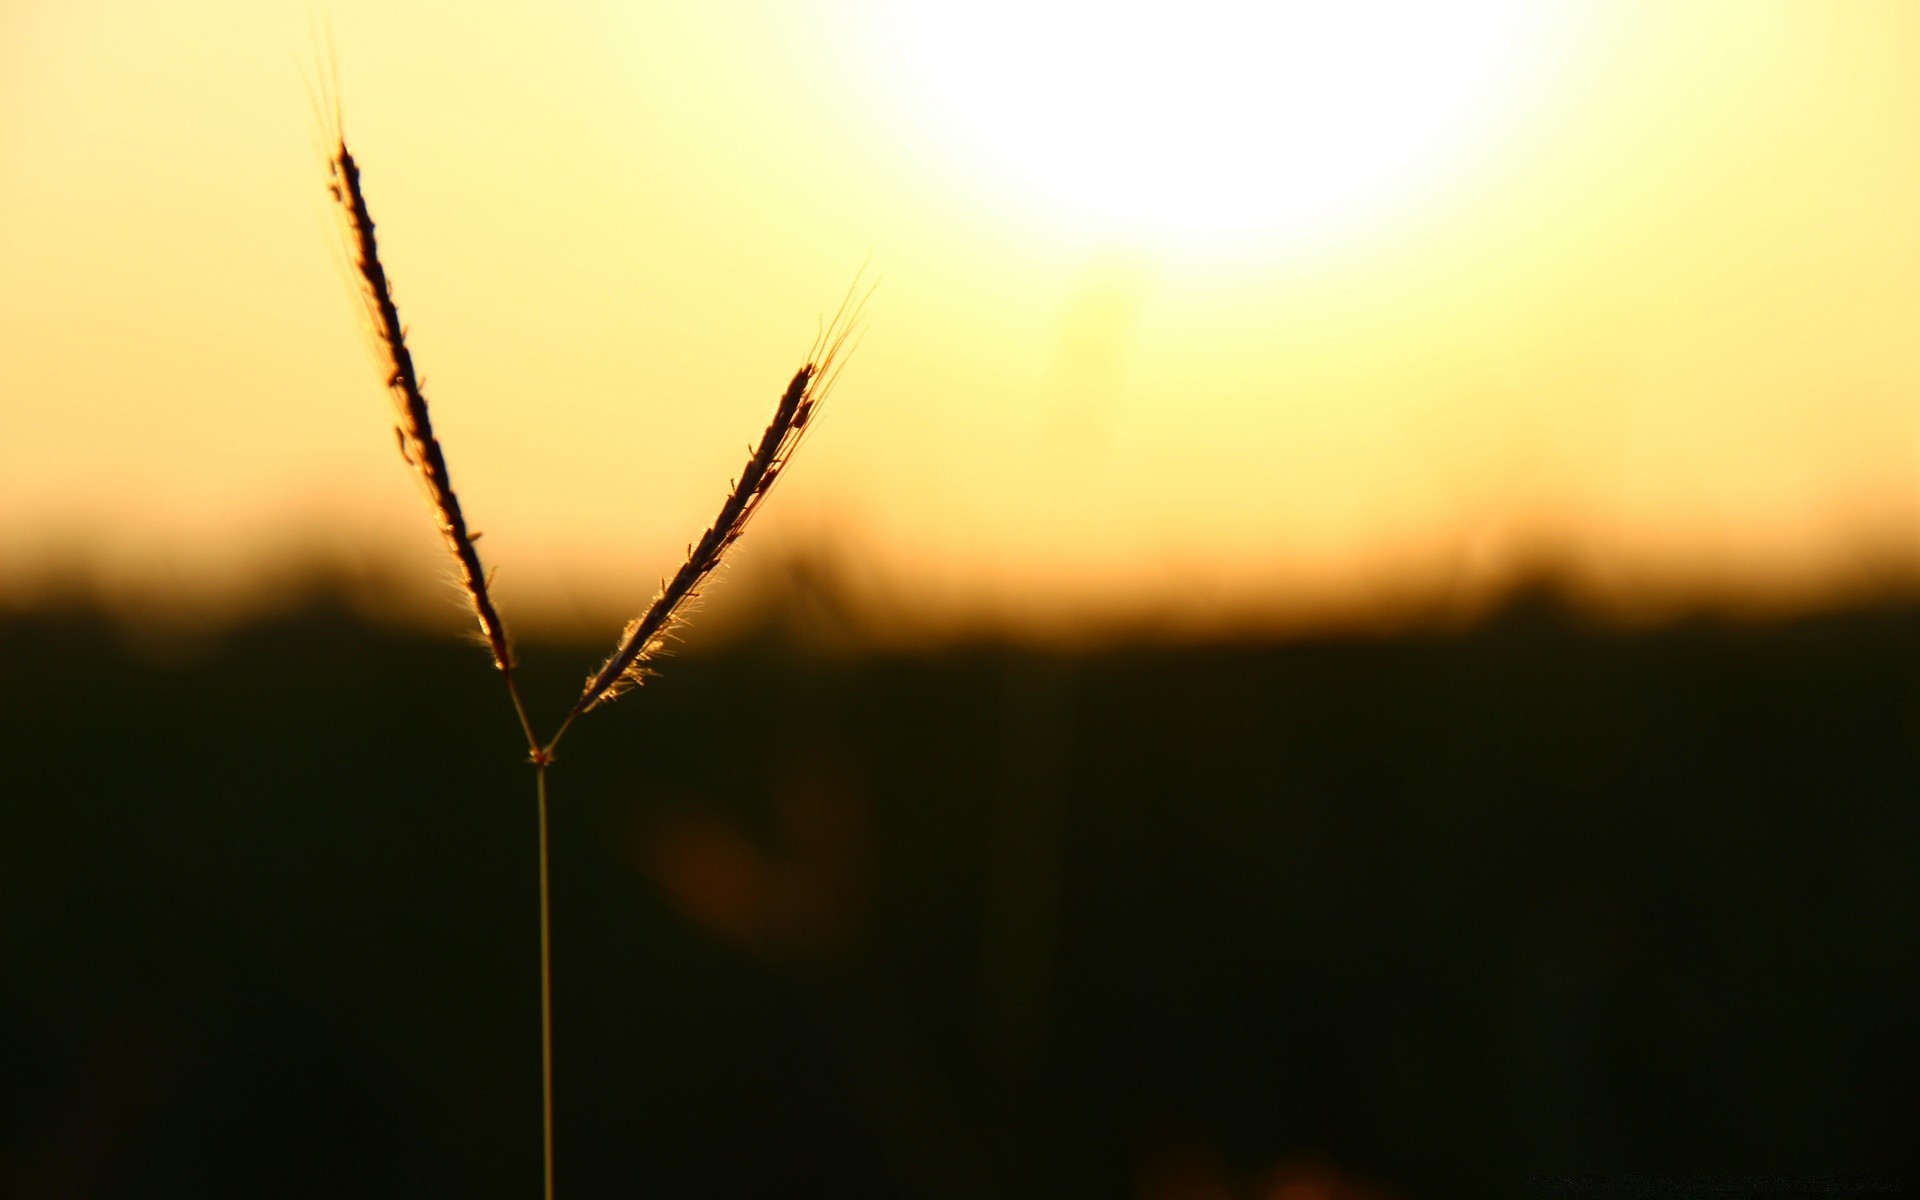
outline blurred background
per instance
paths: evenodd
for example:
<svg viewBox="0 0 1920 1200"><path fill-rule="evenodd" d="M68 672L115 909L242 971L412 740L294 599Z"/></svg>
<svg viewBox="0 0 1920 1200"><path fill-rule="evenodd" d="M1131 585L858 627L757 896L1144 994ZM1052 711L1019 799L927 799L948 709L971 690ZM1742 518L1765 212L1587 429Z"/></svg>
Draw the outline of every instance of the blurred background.
<svg viewBox="0 0 1920 1200"><path fill-rule="evenodd" d="M574 731L553 777L560 1187L577 1195L1249 1198L1525 1195L1533 1171L1912 1169L1920 814L1920 11L1908 3L1015 4L849 3L12 3L0 5L0 757L0 1195L527 1195L539 1185L538 1006L531 787L514 724L402 463L326 193L319 93L336 88L439 429L547 727L708 519L782 386L856 275L879 279L860 346L821 423L658 679Z"/></svg>

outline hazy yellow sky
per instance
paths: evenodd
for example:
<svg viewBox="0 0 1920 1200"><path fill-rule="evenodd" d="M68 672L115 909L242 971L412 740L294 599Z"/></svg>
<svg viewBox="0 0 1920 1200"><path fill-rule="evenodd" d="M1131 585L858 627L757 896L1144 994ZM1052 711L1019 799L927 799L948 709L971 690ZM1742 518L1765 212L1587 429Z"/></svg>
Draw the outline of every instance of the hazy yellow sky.
<svg viewBox="0 0 1920 1200"><path fill-rule="evenodd" d="M1920 560L1920 6L1909 3L1521 3L1301 6L548 2L329 3L345 117L444 444L511 620L600 618L638 604L709 517L773 400L863 262L881 279L862 343L827 414L743 548L745 577L801 552L827 556L892 605L937 616L1176 612L1204 622L1266 611L1290 620L1384 597L1471 597L1512 571L1550 562L1608 602L1801 598ZM307 85L318 57L308 4L255 0L0 3L0 594L26 595L73 576L184 598L246 589L308 557L387 562L427 590L445 574L426 511L400 461L339 253Z"/></svg>

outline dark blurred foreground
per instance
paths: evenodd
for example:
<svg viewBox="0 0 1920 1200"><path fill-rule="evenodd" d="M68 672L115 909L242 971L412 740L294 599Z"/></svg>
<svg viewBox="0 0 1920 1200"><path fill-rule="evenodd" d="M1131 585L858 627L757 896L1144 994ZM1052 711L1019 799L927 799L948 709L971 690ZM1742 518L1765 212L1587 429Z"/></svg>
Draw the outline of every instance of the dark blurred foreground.
<svg viewBox="0 0 1920 1200"><path fill-rule="evenodd" d="M669 661L662 679L580 724L553 772L559 1183L565 1197L1002 1197L1285 1200L1524 1195L1532 1171L1913 1169L1917 1160L1916 933L1920 933L1920 609L1880 609L1767 626L1693 624L1633 635L1596 630L1536 599L1464 634L1121 650L1073 660L987 647L920 657L817 657L769 636L714 656ZM366 626L323 606L168 661L86 615L0 620L0 1196L13 1197L533 1197L539 1188L537 939L532 778L497 681L473 647ZM527 649L535 715L562 711L600 648Z"/></svg>

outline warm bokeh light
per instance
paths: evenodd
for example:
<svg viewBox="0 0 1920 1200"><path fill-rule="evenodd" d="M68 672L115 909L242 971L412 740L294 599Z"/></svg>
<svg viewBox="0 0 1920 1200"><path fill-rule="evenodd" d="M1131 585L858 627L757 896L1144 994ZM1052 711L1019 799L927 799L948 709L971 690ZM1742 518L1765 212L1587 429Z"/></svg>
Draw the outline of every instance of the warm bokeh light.
<svg viewBox="0 0 1920 1200"><path fill-rule="evenodd" d="M1444 7L1398 0L1354 0L1339 4L1256 4L1218 0L1178 3L1093 4L1083 0L1036 0L1016 5L911 2L880 6L873 15L898 50L893 81L918 116L1065 222L1186 252L1207 250L1236 255L1315 242L1417 207L1438 188L1472 173L1516 131L1565 62L1578 11L1569 5L1499 0Z"/></svg>
<svg viewBox="0 0 1920 1200"><path fill-rule="evenodd" d="M335 2L329 5L348 123L459 489L514 622L618 622L705 524L777 391L864 260L883 279L863 347L714 605L722 609L793 553L837 561L853 590L913 624L985 619L1052 626L1165 612L1190 623L1315 620L1422 605L1472 606L1514 574L1548 566L1606 605L1795 604L1912 569L1920 536L1915 418L1920 366L1920 12L1905 3L1462 4L1440 23L1420 6L902 6L804 1L676 5ZM436 540L393 445L336 252L304 76L317 56L305 1L212 0L107 8L25 0L0 13L0 595L33 598L74 579L187 603L255 592L311 557L388 567L455 621Z"/></svg>

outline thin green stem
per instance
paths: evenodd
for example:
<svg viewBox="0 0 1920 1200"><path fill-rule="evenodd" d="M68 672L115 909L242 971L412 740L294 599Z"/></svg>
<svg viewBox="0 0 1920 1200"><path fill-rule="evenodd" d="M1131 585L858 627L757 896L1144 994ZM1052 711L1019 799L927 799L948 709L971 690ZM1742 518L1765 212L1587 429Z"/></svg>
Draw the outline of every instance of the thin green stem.
<svg viewBox="0 0 1920 1200"><path fill-rule="evenodd" d="M540 741L535 733L520 693L511 667L504 667L502 673L518 720L528 744L529 753L537 757L540 753Z"/></svg>
<svg viewBox="0 0 1920 1200"><path fill-rule="evenodd" d="M549 741L542 747L535 750L535 761L551 761L559 742L565 735L578 715L577 711L568 714Z"/></svg>
<svg viewBox="0 0 1920 1200"><path fill-rule="evenodd" d="M552 1015L548 811L545 762L538 762L535 767L538 802L539 845L542 1072L545 1200L554 1200L554 1152Z"/></svg>

